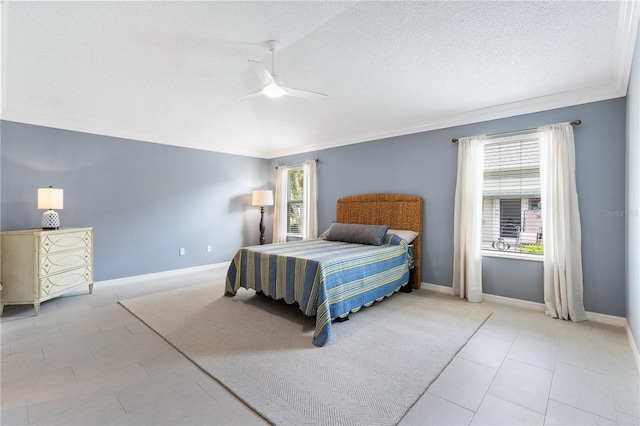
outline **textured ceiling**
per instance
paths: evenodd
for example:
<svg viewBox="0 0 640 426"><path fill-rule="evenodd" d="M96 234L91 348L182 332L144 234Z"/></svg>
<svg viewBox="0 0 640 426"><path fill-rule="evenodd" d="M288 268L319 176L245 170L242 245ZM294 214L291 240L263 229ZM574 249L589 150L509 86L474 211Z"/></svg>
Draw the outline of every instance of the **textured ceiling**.
<svg viewBox="0 0 640 426"><path fill-rule="evenodd" d="M2 2L2 119L216 151L270 158L282 155L611 98L625 96L640 8L638 2L541 2L431 2L144 2ZM236 99L262 87L248 60L256 60L271 68L270 53L264 43L272 38L281 41L275 68L286 86L329 94L326 99L258 98L237 103Z"/></svg>

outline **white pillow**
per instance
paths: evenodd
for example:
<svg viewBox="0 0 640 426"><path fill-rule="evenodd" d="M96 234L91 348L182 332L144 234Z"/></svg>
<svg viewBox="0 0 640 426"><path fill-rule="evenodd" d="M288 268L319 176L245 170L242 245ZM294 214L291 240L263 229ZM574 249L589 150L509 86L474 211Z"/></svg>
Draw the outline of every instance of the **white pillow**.
<svg viewBox="0 0 640 426"><path fill-rule="evenodd" d="M411 243L418 235L418 233L414 231L410 230L400 230L388 229L387 233L390 233L394 234L407 241L407 243Z"/></svg>

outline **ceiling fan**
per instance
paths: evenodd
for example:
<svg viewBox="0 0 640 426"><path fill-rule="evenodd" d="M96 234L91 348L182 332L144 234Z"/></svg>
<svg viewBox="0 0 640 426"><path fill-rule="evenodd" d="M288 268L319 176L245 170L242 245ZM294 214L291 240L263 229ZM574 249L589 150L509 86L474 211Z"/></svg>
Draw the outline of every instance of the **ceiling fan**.
<svg viewBox="0 0 640 426"><path fill-rule="evenodd" d="M311 91L287 87L282 85L282 82L279 76L275 74L275 52L280 46L279 42L274 40L270 40L265 43L272 53L272 71L270 72L261 64L255 61L249 60L249 62L260 79L264 86L260 91L248 94L236 100L242 101L261 96L273 97L274 98L285 96L289 96L310 99L327 97L328 95Z"/></svg>

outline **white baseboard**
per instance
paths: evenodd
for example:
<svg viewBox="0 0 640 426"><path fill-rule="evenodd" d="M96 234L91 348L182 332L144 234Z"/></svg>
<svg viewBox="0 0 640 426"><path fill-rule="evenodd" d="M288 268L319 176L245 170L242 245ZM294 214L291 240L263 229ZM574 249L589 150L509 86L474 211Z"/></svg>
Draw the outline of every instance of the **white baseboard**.
<svg viewBox="0 0 640 426"><path fill-rule="evenodd" d="M432 291L445 294L452 295L452 289L453 288L440 285L433 284L422 282L421 283L421 288Z"/></svg>
<svg viewBox="0 0 640 426"><path fill-rule="evenodd" d="M640 353L639 351L633 335L630 328L628 321L626 321L626 323L625 327L628 339L631 346L634 358L638 371L640 371Z"/></svg>
<svg viewBox="0 0 640 426"><path fill-rule="evenodd" d="M516 307L535 311L545 313L545 305L541 303L500 296L483 293L482 298L483 301L507 305Z"/></svg>
<svg viewBox="0 0 640 426"><path fill-rule="evenodd" d="M93 284L97 286L108 286L124 284L136 281L142 279L155 279L183 274L193 272L219 269L220 268L228 268L230 261L224 262L187 268L166 271L155 273L146 274L126 277L108 280L98 281Z"/></svg>
<svg viewBox="0 0 640 426"><path fill-rule="evenodd" d="M484 301L502 304L541 312L545 312L546 309L543 303L529 301L494 295L483 293L482 296L482 300ZM586 312L587 318L590 321L628 328L628 323L626 318L617 316L591 312ZM426 283L421 283L421 287L428 290L451 295L452 293L452 288L445 286ZM636 344L632 344L633 347L637 350ZM627 333L631 336L629 329Z"/></svg>
<svg viewBox="0 0 640 426"><path fill-rule="evenodd" d="M591 321L606 324L622 327L626 327L628 323L626 318L622 317L604 314L591 312L586 311L587 320Z"/></svg>

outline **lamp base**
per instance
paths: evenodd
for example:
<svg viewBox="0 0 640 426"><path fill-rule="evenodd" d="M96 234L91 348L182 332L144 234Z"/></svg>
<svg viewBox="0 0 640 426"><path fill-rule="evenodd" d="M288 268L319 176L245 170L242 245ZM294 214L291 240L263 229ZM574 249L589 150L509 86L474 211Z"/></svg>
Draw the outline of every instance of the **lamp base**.
<svg viewBox="0 0 640 426"><path fill-rule="evenodd" d="M42 220L42 229L50 230L53 229L59 229L60 223L59 217L58 213L52 210L48 210L43 213Z"/></svg>
<svg viewBox="0 0 640 426"><path fill-rule="evenodd" d="M260 207L261 217L260 223L259 226L260 233L260 237L259 242L260 240L260 245L264 245L265 243L265 239L264 232L265 234L264 215L264 207Z"/></svg>

